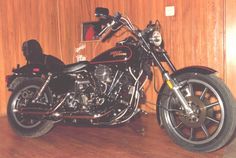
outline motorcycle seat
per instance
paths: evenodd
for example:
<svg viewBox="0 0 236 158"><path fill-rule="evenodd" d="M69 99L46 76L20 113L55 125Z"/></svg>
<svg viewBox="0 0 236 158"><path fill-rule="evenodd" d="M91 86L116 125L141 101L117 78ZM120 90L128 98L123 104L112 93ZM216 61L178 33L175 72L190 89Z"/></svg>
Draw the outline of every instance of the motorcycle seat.
<svg viewBox="0 0 236 158"><path fill-rule="evenodd" d="M81 69L87 66L89 63L88 61L82 61L80 62L67 65L66 64L62 71L62 73L69 73L80 70Z"/></svg>

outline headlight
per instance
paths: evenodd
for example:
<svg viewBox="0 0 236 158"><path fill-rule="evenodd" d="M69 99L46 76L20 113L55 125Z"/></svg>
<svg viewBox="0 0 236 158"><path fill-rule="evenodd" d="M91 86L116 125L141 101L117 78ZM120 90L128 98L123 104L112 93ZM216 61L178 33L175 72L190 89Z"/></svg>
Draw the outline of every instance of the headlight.
<svg viewBox="0 0 236 158"><path fill-rule="evenodd" d="M150 43L151 43L155 45L156 46L160 46L162 42L162 37L160 32L156 30L152 33L152 34L150 38L149 37Z"/></svg>

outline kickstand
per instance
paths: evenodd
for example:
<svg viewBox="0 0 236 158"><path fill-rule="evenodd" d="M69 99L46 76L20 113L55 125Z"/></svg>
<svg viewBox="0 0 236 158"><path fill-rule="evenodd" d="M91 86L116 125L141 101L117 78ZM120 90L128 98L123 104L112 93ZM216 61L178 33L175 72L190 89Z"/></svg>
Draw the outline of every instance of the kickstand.
<svg viewBox="0 0 236 158"><path fill-rule="evenodd" d="M144 111L141 110L140 112L135 115L132 119L132 120L129 121L128 126L129 127L136 133L139 135L144 136L145 136L145 132L147 130L145 130L146 128L142 119L143 117L147 117L148 115L148 113Z"/></svg>

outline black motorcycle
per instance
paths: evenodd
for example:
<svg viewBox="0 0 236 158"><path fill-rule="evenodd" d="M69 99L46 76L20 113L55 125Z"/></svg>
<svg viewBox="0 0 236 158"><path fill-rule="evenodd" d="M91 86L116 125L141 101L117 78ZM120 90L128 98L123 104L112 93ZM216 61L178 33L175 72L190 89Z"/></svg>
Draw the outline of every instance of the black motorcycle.
<svg viewBox="0 0 236 158"><path fill-rule="evenodd" d="M139 105L145 98L143 88L146 81L157 77L151 72L151 67L156 66L161 71L164 83L158 92L158 98L156 103L157 115L157 120L166 130L175 143L189 150L194 151L208 152L216 150L222 147L229 142L233 135L236 126L235 115L236 108L233 96L222 80L215 76L216 71L206 67L198 66L188 67L178 70L174 66L163 47L159 23L149 23L145 29L141 30L135 27L128 18L123 16L118 12L113 16L109 16L109 10L105 8L96 8L96 16L102 19L104 25L98 35L104 40L112 37L113 33L124 27L132 33L129 37L117 43L115 47L108 50L99 55L90 61L84 61L73 64L66 65L62 71L56 72L47 72L42 66L32 65L15 71L11 77L8 87L13 91L8 103L8 118L11 126L16 133L22 136L29 137L38 137L44 135L52 129L55 123L63 121L82 122L86 122L92 125L116 125L124 123L128 121L140 112ZM170 74L163 65L165 61L172 72Z"/></svg>

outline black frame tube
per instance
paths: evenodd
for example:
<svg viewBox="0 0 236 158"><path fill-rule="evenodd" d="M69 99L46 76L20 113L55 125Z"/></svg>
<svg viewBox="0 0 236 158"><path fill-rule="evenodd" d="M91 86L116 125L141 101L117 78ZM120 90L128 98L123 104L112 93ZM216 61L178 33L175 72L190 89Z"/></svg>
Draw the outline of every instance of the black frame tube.
<svg viewBox="0 0 236 158"><path fill-rule="evenodd" d="M163 55L169 67L170 67L173 73L174 71L175 73L176 69L174 65L171 61L169 57L166 52L163 52Z"/></svg>

